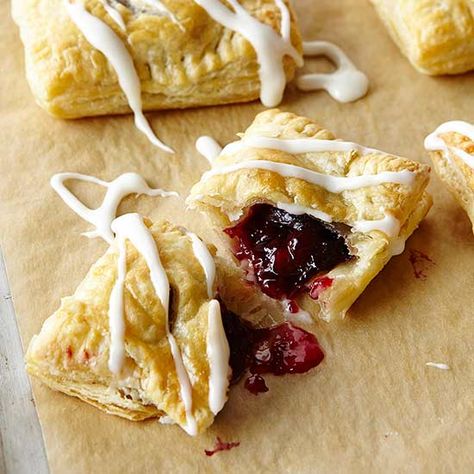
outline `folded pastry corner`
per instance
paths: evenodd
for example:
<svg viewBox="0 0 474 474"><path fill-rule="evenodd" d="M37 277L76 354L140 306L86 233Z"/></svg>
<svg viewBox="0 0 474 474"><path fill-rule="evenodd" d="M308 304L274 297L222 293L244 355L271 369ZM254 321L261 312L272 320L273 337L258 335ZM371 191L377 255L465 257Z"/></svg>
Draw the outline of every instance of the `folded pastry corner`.
<svg viewBox="0 0 474 474"><path fill-rule="evenodd" d="M260 94L259 61L256 52L246 38L213 19L208 12L219 12L225 24L238 25L238 29L244 29L249 22L256 20L262 30L269 27L276 33L275 38L282 43L274 48L289 48L294 54L302 53L302 43L294 13L288 1L264 0L257 2L247 0L240 2L242 10L234 12L219 0L165 0L159 1L124 0L12 0L13 17L19 26L24 47L27 78L37 102L51 114L64 119L98 115L128 113L130 108L150 110L191 107L257 100ZM293 78L296 67L295 58L281 51L283 74L288 81ZM288 14L288 38L281 38L283 11ZM259 41L268 41L269 32L262 32Z"/></svg>
<svg viewBox="0 0 474 474"><path fill-rule="evenodd" d="M474 125L461 121L450 121L441 125L431 134L425 139L425 147L429 152L436 173L442 181L447 186L451 193L467 213L473 225L474 232Z"/></svg>
<svg viewBox="0 0 474 474"><path fill-rule="evenodd" d="M242 267L242 277L253 282L264 293L288 306L290 312L297 312L300 307L327 320L342 318L353 303L394 254L403 252L404 244L431 207L431 198L425 190L429 179L429 166L349 142L335 140L332 134L309 119L277 110L270 110L260 114L238 141L227 145L212 163L212 167L192 189L188 201L188 206L201 210L211 218L224 240L224 248L231 249L232 259Z"/></svg>
<svg viewBox="0 0 474 474"><path fill-rule="evenodd" d="M371 0L377 11L387 28L391 36L416 69L423 73L431 75L452 74L458 74L474 69L474 4L471 0L398 0Z"/></svg>
<svg viewBox="0 0 474 474"><path fill-rule="evenodd" d="M135 246L135 241L116 239L110 248L92 267L73 295L63 299L59 309L46 320L39 334L32 339L26 354L26 370L51 388L79 398L109 413L133 420L141 420L154 417L178 424L191 435L201 432L212 423L215 415L225 403L230 375L228 347L222 324L219 303L209 295L207 275L193 248L195 244L189 233L166 222L147 225L159 252L158 264L154 265L149 243L143 244L143 254ZM155 270L161 265L168 278L160 281ZM169 288L169 310L164 308L161 298L165 300Z"/></svg>

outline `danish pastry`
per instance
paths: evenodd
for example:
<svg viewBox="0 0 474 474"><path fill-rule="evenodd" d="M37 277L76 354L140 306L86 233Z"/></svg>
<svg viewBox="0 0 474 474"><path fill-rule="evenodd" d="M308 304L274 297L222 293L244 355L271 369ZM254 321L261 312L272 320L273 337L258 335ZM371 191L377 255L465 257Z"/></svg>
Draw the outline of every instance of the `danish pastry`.
<svg viewBox="0 0 474 474"><path fill-rule="evenodd" d="M32 339L26 355L27 371L52 388L81 399L109 413L133 420L155 417L178 424L190 434L195 435L209 426L226 401L230 375L229 348L224 330L218 301L213 298L213 280L202 255L209 252L193 235L166 222L154 223L146 222L137 214L127 214L116 219L112 224L116 237L109 250L92 267L73 295L62 300L60 308L46 320L39 334Z"/></svg>
<svg viewBox="0 0 474 474"><path fill-rule="evenodd" d="M277 89L275 98L272 91L262 91L262 97L270 101L278 100L286 81L293 77L296 63L302 62L300 55L302 48L300 36L291 7L286 0L272 0L232 2L233 10L219 0L171 0L155 1L133 0L78 0L74 3L61 0L12 0L13 17L18 24L25 49L25 58L28 81L38 103L54 116L68 118L112 114L128 113L141 98L145 110L192 107L254 100L260 96L261 83L259 73L269 75ZM247 38L252 39L245 29L250 26L265 32L258 40L264 50L255 50ZM240 33L236 33L223 24L237 25ZM271 61L276 54L278 61ZM222 22L216 21L209 13Z"/></svg>
<svg viewBox="0 0 474 474"><path fill-rule="evenodd" d="M431 207L431 199L425 189L429 180L429 166L349 142L335 140L332 134L307 118L273 109L260 114L239 140L226 146L212 162L212 167L191 190L187 205L202 211L210 217L221 236L226 237L225 246L232 249L233 259L243 267L242 277L253 282L267 295L284 303L293 313L302 308L314 314L320 311L322 318L328 320L342 318L352 304L393 255L402 252L406 241Z"/></svg>
<svg viewBox="0 0 474 474"><path fill-rule="evenodd" d="M451 74L458 74L474 69L474 3L470 0L371 0L394 40L416 69L423 73L432 75Z"/></svg>

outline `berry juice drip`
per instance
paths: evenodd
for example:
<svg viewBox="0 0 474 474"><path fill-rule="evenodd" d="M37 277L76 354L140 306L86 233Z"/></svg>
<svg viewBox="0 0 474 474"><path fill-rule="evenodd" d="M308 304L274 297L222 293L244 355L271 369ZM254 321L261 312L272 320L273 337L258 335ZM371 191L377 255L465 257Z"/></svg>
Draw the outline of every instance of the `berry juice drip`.
<svg viewBox="0 0 474 474"><path fill-rule="evenodd" d="M294 215L268 204L259 203L252 206L248 211L246 216L233 227L223 230L226 234L235 239L235 256L240 260L248 260L253 270L256 282L264 293L275 299L292 299L317 276L328 272L338 265L351 259L352 257L344 238L333 226L307 214Z"/></svg>
<svg viewBox="0 0 474 474"><path fill-rule="evenodd" d="M248 323L243 321L231 312L222 307L222 314L224 327L230 347L230 364L233 372L232 382L238 381L248 369L251 375L245 382L245 386L250 392L257 394L268 390L262 375L267 374L280 375L306 372L320 364L325 356L315 336L310 333L287 322L267 328L254 328Z"/></svg>

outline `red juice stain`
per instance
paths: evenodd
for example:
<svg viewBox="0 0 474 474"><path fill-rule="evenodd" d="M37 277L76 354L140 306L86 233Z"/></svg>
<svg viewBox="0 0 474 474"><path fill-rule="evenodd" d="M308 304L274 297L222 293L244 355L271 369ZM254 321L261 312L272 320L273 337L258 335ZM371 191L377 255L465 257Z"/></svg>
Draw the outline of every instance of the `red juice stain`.
<svg viewBox="0 0 474 474"><path fill-rule="evenodd" d="M415 249L409 249L409 261L412 266L413 271L415 278L423 280L423 281L427 279L427 272L435 263L430 257L423 252Z"/></svg>
<svg viewBox="0 0 474 474"><path fill-rule="evenodd" d="M287 311L288 311L293 314L294 314L298 313L300 309L296 301L292 300L289 300L287 304Z"/></svg>
<svg viewBox="0 0 474 474"><path fill-rule="evenodd" d="M227 451L240 445L240 442L226 442L221 440L220 437L216 437L215 445L213 449L211 450L204 450L205 454L210 457L217 453L218 452L223 451Z"/></svg>
<svg viewBox="0 0 474 474"><path fill-rule="evenodd" d="M90 354L88 350L86 349L84 349L83 352L83 357L85 362L88 362L90 358Z"/></svg>
<svg viewBox="0 0 474 474"><path fill-rule="evenodd" d="M334 280L332 278L325 276L317 278L310 283L309 290L309 294L312 299L317 300L321 294L323 292L327 289L332 286Z"/></svg>
<svg viewBox="0 0 474 474"><path fill-rule="evenodd" d="M69 360L70 359L71 359L73 355L73 351L71 346L69 344L66 349L66 354Z"/></svg>
<svg viewBox="0 0 474 474"><path fill-rule="evenodd" d="M257 374L251 374L245 381L244 387L251 393L254 395L258 395L259 393L263 393L269 390L266 384L264 379L261 375Z"/></svg>
<svg viewBox="0 0 474 474"><path fill-rule="evenodd" d="M232 370L232 382L237 382L247 370L251 373L244 386L254 395L268 390L262 375L266 374L281 375L306 372L320 364L324 358L323 351L314 335L288 322L266 328L256 328L245 322L222 306L223 323L230 348L230 363Z"/></svg>

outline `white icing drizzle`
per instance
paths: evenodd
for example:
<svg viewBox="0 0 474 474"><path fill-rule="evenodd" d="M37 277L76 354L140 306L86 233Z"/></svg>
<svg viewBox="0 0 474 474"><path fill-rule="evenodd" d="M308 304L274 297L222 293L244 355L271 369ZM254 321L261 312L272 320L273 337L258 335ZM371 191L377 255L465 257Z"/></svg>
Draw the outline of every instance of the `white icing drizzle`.
<svg viewBox="0 0 474 474"><path fill-rule="evenodd" d="M443 370L450 370L450 366L444 363L428 362L425 365L429 367L435 368Z"/></svg>
<svg viewBox="0 0 474 474"><path fill-rule="evenodd" d="M200 136L196 141L195 146L198 152L203 156L211 163L219 156L222 151L222 147L215 139L209 136Z"/></svg>
<svg viewBox="0 0 474 474"><path fill-rule="evenodd" d="M142 177L136 173L129 172L121 175L111 182L107 182L91 176L77 173L62 173L56 174L51 178L50 183L53 188L70 208L83 219L92 224L96 230L83 234L89 237L101 237L110 244L113 240L114 236L111 227L112 221L115 219L118 207L123 198L130 194L145 194L151 196L160 196L164 197L173 196L179 196L174 192L170 192L159 189L154 189L150 188ZM98 208L92 209L86 206L70 191L64 185L65 181L72 179L97 184L106 188L107 190L102 203Z"/></svg>
<svg viewBox="0 0 474 474"><path fill-rule="evenodd" d="M172 149L159 140L154 133L143 113L142 107L141 90L140 80L134 66L133 59L122 41L108 25L87 11L81 3L70 4L68 0L64 0L67 11L71 19L82 33L90 44L104 55L113 67L118 77L119 84L124 93L133 112L135 117L135 124L138 129L147 136L151 143L169 153L175 153Z"/></svg>
<svg viewBox="0 0 474 474"><path fill-rule="evenodd" d="M353 223L352 227L355 231L363 233L367 233L376 230L384 233L390 238L395 238L399 236L400 230L400 224L399 220L395 218L391 213L386 212L384 218L377 220L360 220Z"/></svg>
<svg viewBox="0 0 474 474"><path fill-rule="evenodd" d="M106 11L109 15L119 27L122 31L126 32L126 26L122 16L121 13L108 3L107 0L101 0L101 3Z"/></svg>
<svg viewBox="0 0 474 474"><path fill-rule="evenodd" d="M243 169L256 169L265 170L277 173L284 177L301 179L312 184L323 187L330 192L335 193L388 183L400 184L410 186L414 180L414 173L408 170L405 170L397 172L387 171L372 175L348 176L333 176L320 173L297 166L283 163L261 160L250 160L245 162L237 163L222 167L209 170L202 175L202 181L214 176L231 173Z"/></svg>
<svg viewBox="0 0 474 474"><path fill-rule="evenodd" d="M197 434L197 424L192 412L192 387L179 348L173 335L170 331L168 317L170 285L166 272L161 262L156 243L150 231L139 214L129 213L115 219L112 223L111 227L116 236L120 251L119 258L119 276L110 297L109 308L110 308L109 317L111 332L111 359L109 359L109 368L116 373L120 372L121 362L119 358L112 358L112 354L122 354L122 361L124 352L124 330L120 331L121 325L123 325L123 290L125 277L123 260L126 260L126 250L125 243L128 239L145 260L150 272L150 278L156 294L161 302L165 315L165 329L173 358L180 387L181 396L185 408L187 423L185 429L191 436Z"/></svg>
<svg viewBox="0 0 474 474"><path fill-rule="evenodd" d="M277 202L276 207L294 215L298 215L307 214L312 216L316 218L329 223L332 222L332 217L328 214L322 211L315 209L311 207L307 207L296 204L291 203L287 203Z"/></svg>
<svg viewBox="0 0 474 474"><path fill-rule="evenodd" d="M119 251L117 266L117 277L109 298L109 309L108 313L109 317L110 337L110 351L108 363L110 371L115 374L119 374L123 365L125 354L124 338L125 338L124 303L123 296L126 273L126 245L124 237L117 240Z"/></svg>
<svg viewBox="0 0 474 474"><path fill-rule="evenodd" d="M206 277L207 291L209 298L213 298L214 294L214 286L216 270L215 263L213 257L210 252L206 244L195 234L186 230L186 233L190 238L192 242L192 246L194 254L196 258L199 262L204 271Z"/></svg>
<svg viewBox="0 0 474 474"><path fill-rule="evenodd" d="M324 89L336 100L344 103L354 101L366 95L369 86L369 82L367 76L359 70L356 67L339 47L329 42L323 41L303 42L304 56L325 56L335 64L336 70L330 73L316 73L300 75L296 80L296 85L300 90L305 91Z"/></svg>
<svg viewBox="0 0 474 474"><path fill-rule="evenodd" d="M215 416L223 407L227 399L227 392L229 384L229 363L230 351L229 346L222 322L220 306L219 302L214 299L209 302L208 317L207 350L207 355L210 369L209 384L209 407Z"/></svg>
<svg viewBox="0 0 474 474"><path fill-rule="evenodd" d="M259 21L250 14L235 0L227 0L234 11L230 9L219 0L194 0L197 4L204 8L213 19L227 28L242 35L253 47L257 56L261 86L260 98L263 104L268 107L274 107L281 102L286 82L286 77L283 62L283 56L291 56L300 68L303 64L303 58L292 45L289 32L289 12L284 2L280 0L276 2L281 12L282 19L281 24L282 35L278 34L268 25Z"/></svg>
<svg viewBox="0 0 474 474"><path fill-rule="evenodd" d="M255 148L270 149L277 150L291 154L300 154L316 152L345 152L347 153L356 152L362 155L375 154L380 154L387 155L387 153L381 151L373 148L365 147L356 143L339 140L330 140L310 138L290 139L284 139L260 136L244 136L239 140L226 145L222 151L222 154L231 154L248 147Z"/></svg>
<svg viewBox="0 0 474 474"><path fill-rule="evenodd" d="M450 160L449 153L450 149L455 154L468 166L474 169L474 156L457 147L449 147L439 135L446 133L452 133L454 132L462 135L468 138L472 141L474 141L474 125L463 121L450 121L440 125L434 132L427 136L424 143L425 149L432 151L442 151L449 162Z"/></svg>

